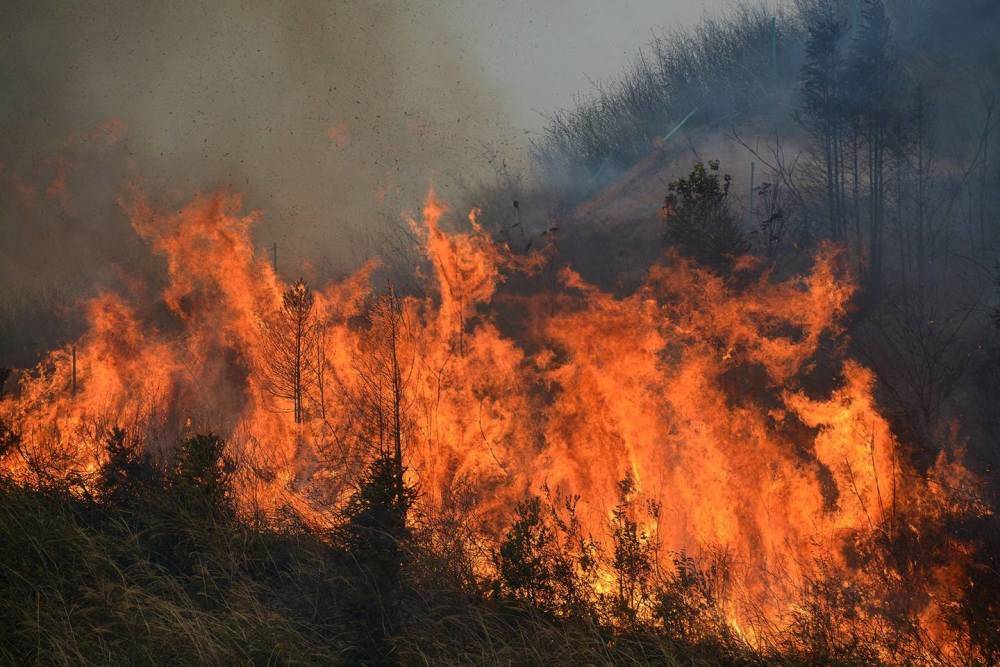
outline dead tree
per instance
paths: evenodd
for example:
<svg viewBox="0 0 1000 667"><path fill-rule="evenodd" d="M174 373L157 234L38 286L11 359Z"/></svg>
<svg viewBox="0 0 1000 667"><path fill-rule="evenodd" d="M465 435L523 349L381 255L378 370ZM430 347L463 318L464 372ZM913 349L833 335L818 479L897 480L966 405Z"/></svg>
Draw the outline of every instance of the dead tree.
<svg viewBox="0 0 1000 667"><path fill-rule="evenodd" d="M321 337L314 315L314 296L304 280L299 279L291 288L284 292L281 306L263 325L263 347L259 367L265 389L276 398L291 402L295 424L303 423L305 415L305 401L307 393L317 382L315 357Z"/></svg>
<svg viewBox="0 0 1000 667"><path fill-rule="evenodd" d="M401 498L404 491L403 475L405 470L403 454L405 407L403 362L400 358L404 324L399 302L391 285L386 293L376 301L369 314L369 334L357 363L357 374L360 381L359 394L354 402L361 408L361 420L365 437L377 451L377 455L391 460L396 495Z"/></svg>
<svg viewBox="0 0 1000 667"><path fill-rule="evenodd" d="M890 22L882 0L867 0L861 12L861 18L848 61L850 80L848 92L853 101L852 110L864 148L862 170L866 177L868 225L868 246L865 279L868 299L877 299L882 287L884 258L884 227L886 192L886 165L890 142L891 121L895 111L893 104L893 85L898 76L893 54ZM853 175L858 178L858 167Z"/></svg>
<svg viewBox="0 0 1000 667"><path fill-rule="evenodd" d="M819 8L815 17L808 27L808 38L806 42L806 61L802 70L802 105L795 117L813 140L813 151L818 159L825 187L830 236L840 242L846 235L842 213L843 191L843 172L842 165L845 106L844 79L845 59L843 53L846 25L836 17L833 5L827 2Z"/></svg>

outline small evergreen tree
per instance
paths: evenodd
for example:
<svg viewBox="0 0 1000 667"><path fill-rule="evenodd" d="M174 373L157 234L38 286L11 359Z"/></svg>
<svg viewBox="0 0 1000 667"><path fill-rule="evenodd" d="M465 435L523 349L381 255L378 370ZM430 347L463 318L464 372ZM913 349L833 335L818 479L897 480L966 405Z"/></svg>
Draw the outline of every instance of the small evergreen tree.
<svg viewBox="0 0 1000 667"><path fill-rule="evenodd" d="M500 595L527 602L535 607L550 608L553 594L553 565L550 554L555 536L542 518L540 497L534 496L517 504L515 508L515 521L499 545L493 556L499 578L495 585L495 592Z"/></svg>
<svg viewBox="0 0 1000 667"><path fill-rule="evenodd" d="M155 470L143 452L140 443L130 442L125 431L117 426L110 433L105 441L107 460L101 467L99 486L101 503L112 509L123 509L131 506L140 495L158 481L155 477Z"/></svg>
<svg viewBox="0 0 1000 667"><path fill-rule="evenodd" d="M214 517L227 516L234 511L230 482L234 467L232 462L225 457L224 452L225 444L223 440L212 434L199 434L188 438L182 442L175 455L172 478L172 487L181 502L192 505L193 509L206 510Z"/></svg>
<svg viewBox="0 0 1000 667"><path fill-rule="evenodd" d="M396 581L404 561L404 547L410 537L407 516L415 497L415 489L405 484L401 493L397 485L396 460L388 454L381 454L370 463L343 511L343 523L340 529L341 541L347 552L355 556L360 565L371 572L378 579L384 579L383 574Z"/></svg>
<svg viewBox="0 0 1000 667"><path fill-rule="evenodd" d="M401 488L398 483L396 458L385 451L370 463L342 512L342 521L337 531L338 540L348 556L352 580L345 602L364 651L363 657L368 664L390 663L387 640L396 630L399 624L403 577L411 535L407 522L408 513L416 496L415 489L404 484Z"/></svg>

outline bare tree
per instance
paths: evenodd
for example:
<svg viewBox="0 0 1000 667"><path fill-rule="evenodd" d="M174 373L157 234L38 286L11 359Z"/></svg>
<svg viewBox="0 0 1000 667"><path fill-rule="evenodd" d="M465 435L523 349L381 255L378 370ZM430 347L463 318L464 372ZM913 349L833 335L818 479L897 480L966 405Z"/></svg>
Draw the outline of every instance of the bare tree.
<svg viewBox="0 0 1000 667"><path fill-rule="evenodd" d="M263 354L258 367L265 387L275 398L290 401L296 425L302 423L305 416L305 399L308 391L319 381L315 360L322 357L318 353L321 337L314 315L314 296L304 280L300 279L283 294L281 307L263 323Z"/></svg>
<svg viewBox="0 0 1000 667"><path fill-rule="evenodd" d="M868 216L868 252L865 280L869 298L877 298L882 286L884 258L884 227L886 192L886 157L890 144L891 119L895 110L892 103L893 83L898 74L893 55L890 21L882 0L866 0L848 61L848 71L850 75L849 93L853 101L852 113L857 122L864 149L862 170L866 177ZM855 179L859 176L855 167Z"/></svg>
<svg viewBox="0 0 1000 667"><path fill-rule="evenodd" d="M797 120L812 137L826 191L826 204L831 238L841 242L845 235L843 216L841 210L843 195L843 171L842 166L844 122L844 76L845 62L843 47L847 26L835 15L834 4L825 1L813 11L814 17L808 27L808 36L805 47L806 61L802 70L802 105L796 114Z"/></svg>
<svg viewBox="0 0 1000 667"><path fill-rule="evenodd" d="M404 488L403 476L404 470L403 449L405 406L403 363L400 357L404 323L398 298L391 284L386 294L378 298L368 314L370 322L369 333L357 362L357 375L360 381L360 388L354 402L359 408L364 436L377 451L379 456L386 457L392 460L395 492L402 495Z"/></svg>

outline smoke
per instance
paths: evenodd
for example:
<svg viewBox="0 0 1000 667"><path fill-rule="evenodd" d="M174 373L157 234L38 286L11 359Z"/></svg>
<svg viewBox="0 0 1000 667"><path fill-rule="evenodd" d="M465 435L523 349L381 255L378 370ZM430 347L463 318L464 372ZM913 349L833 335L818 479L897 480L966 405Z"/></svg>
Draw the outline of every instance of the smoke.
<svg viewBox="0 0 1000 667"><path fill-rule="evenodd" d="M0 115L0 176L5 243L0 246L0 280L12 290L30 290L42 282L89 281L107 272L107 264L132 262L131 231L115 200L129 182L170 203L200 189L228 186L246 194L246 205L264 213L256 238L264 246L276 241L282 262L291 271L307 258L334 271L347 267L388 229L404 207L418 201L432 178L447 186L454 172L470 178L485 171L484 146L502 146L508 135L497 96L479 84L477 73L453 48L427 46L428 40L446 40L450 30L436 13L390 1L307 4L228 1L212 3L183 2L166 5L110 0L102 3L16 2L6 8L0 87L6 100Z"/></svg>

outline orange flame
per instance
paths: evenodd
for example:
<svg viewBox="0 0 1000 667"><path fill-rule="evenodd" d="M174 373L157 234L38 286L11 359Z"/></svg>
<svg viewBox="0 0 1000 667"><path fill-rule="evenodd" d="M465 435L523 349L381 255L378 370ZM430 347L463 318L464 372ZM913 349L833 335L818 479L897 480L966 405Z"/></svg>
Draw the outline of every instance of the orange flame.
<svg viewBox="0 0 1000 667"><path fill-rule="evenodd" d="M399 299L399 356L405 390L405 448L411 473L430 507L443 507L460 490L468 490L484 529L497 531L523 494L543 487L582 496L578 510L587 532L606 541L609 511L616 505L619 479L628 472L636 482L635 499L659 504L663 516L645 527L668 551L694 553L720 547L739 564L739 593L727 602L733 628L752 641L759 617L780 628L796 613L796 590L819 560L850 571L845 545L909 508L927 513L954 503L932 478L949 476L948 488L972 488L976 482L958 463L941 460L928 479L909 468L874 400L872 371L843 356L840 324L855 288L838 275L836 249L823 246L810 273L777 283L749 260L739 263L739 281L728 281L677 256L651 269L642 287L622 297L602 291L569 269L561 271L559 288L530 296L507 295L518 321L516 338L491 307L506 274L537 269L541 258L515 259L477 224L474 212L466 233L446 232L441 223L447 207L431 192L419 220L409 220L431 269L425 296ZM8 473L27 478L42 459L54 462L63 474L92 472L102 463L101 440L109 425L123 424L141 430L149 447L166 447L189 430L223 431L232 457L242 464L238 491L245 510L267 513L289 506L316 523L349 486L353 469L370 454L371 443L359 436L358 397L369 389L372 366L363 362L379 332L377 318L363 316L375 296L369 281L373 265L315 292L313 372L302 423L293 423L288 405L268 390L258 371L265 348L265 322L280 308L287 285L251 243L256 214L240 215L241 197L225 192L196 198L176 213L158 213L138 194L125 203L135 230L166 263L168 279L160 304L131 304L115 294L102 294L87 303L89 329L76 344L78 392L71 394L71 348L53 350L1 413L24 436L24 456L7 459ZM930 586L946 590L961 574L961 563L938 570ZM943 638L933 599L919 614Z"/></svg>

